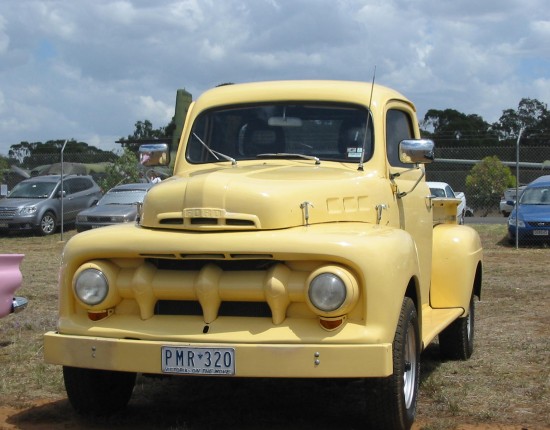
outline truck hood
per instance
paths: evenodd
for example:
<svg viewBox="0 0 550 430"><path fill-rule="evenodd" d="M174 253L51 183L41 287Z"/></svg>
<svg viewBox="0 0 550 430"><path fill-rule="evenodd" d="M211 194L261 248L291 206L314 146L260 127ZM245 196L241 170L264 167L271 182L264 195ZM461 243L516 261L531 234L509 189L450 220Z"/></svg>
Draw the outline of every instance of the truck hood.
<svg viewBox="0 0 550 430"><path fill-rule="evenodd" d="M173 177L151 188L144 201L141 222L143 227L194 230L249 230L286 228L302 225L341 221L374 222L376 218L375 209L370 191L389 188L373 182L379 180L376 175L337 166L270 165L266 163L214 169L192 173L189 177Z"/></svg>

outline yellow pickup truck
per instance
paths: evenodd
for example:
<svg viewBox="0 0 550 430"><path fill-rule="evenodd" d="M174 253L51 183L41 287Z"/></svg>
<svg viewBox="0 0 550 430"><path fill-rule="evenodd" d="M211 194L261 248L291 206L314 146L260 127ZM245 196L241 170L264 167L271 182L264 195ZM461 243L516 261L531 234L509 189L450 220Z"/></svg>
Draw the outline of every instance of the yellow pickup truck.
<svg viewBox="0 0 550 430"><path fill-rule="evenodd" d="M149 145L148 150L164 152L153 158L173 164L173 176L152 187L145 198L137 223L103 228L77 234L65 246L60 276L59 320L57 330L45 334L45 361L62 365L68 399L81 414L104 414L123 408L130 399L137 374L237 377L354 378L365 383L366 413L373 428L407 429L412 426L416 411L421 351L438 337L442 358L467 359L472 354L474 331L474 297L480 297L482 273L482 246L475 230L456 223L456 202L434 201L425 180L424 164L433 162L434 142L420 138L414 104L398 92L377 84L334 81L283 81L225 85L205 92L189 108L175 160L169 160L170 147Z"/></svg>

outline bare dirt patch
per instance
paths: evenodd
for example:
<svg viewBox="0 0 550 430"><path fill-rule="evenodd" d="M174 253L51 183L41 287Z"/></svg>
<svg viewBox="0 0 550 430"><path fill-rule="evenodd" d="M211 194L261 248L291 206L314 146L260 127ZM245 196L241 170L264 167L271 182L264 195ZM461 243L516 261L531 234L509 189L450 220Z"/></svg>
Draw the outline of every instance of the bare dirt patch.
<svg viewBox="0 0 550 430"><path fill-rule="evenodd" d="M4 252L27 254L23 262L24 288L19 292L30 299L30 305L23 313L0 319L0 429L139 429L158 428L190 430L220 428L229 429L304 430L368 428L362 413L361 388L356 381L257 380L139 377L131 402L126 410L109 418L84 419L75 413L66 399L59 367L44 364L42 353L42 335L46 331L55 329L57 305L57 274L63 246L58 235L47 238L21 236L0 237L0 249ZM548 264L550 249L538 248L515 249L505 244L505 225L474 226L480 232L485 250L484 282L481 302L476 304L476 342L473 357L467 362L441 362L437 343L430 346L422 356L422 376L417 418L414 429L433 430L453 429L464 430L550 430L550 335L550 271ZM73 236L73 232L66 232L65 240Z"/></svg>

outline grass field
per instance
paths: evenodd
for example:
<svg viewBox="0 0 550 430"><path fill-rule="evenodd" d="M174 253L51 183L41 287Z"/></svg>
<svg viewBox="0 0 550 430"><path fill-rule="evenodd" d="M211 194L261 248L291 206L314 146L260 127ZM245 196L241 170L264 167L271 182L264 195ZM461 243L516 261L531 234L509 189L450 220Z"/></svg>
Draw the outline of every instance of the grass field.
<svg viewBox="0 0 550 430"><path fill-rule="evenodd" d="M74 414L66 400L60 368L43 363L42 334L56 327L57 297L57 276L63 246L59 234L51 237L15 236L0 237L0 253L25 253L23 264L24 287L18 292L31 301L25 312L0 319L0 409L4 407L3 418L0 412L0 428L159 428L204 429L211 428L320 429L329 428L348 429L365 428L361 413L361 391L356 382L328 381L291 381L185 378L160 379L140 377L128 409L106 421L85 422ZM416 429L492 428L497 429L550 429L550 249L533 247L516 250L505 242L505 225L473 225L481 236L484 248L484 278L481 302L476 302L476 333L475 350L471 360L464 362L440 362L437 343L432 345L422 355L422 375ZM70 231L63 236L67 240L76 232Z"/></svg>

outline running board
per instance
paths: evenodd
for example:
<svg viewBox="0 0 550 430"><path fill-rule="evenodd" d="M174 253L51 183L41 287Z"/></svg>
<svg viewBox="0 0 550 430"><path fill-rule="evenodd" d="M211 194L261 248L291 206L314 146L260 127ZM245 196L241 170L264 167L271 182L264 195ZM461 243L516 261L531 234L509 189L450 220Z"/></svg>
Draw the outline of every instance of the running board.
<svg viewBox="0 0 550 430"><path fill-rule="evenodd" d="M464 314L464 308L434 309L427 305L422 307L422 336L423 348L427 347L435 338L435 337L456 319Z"/></svg>

